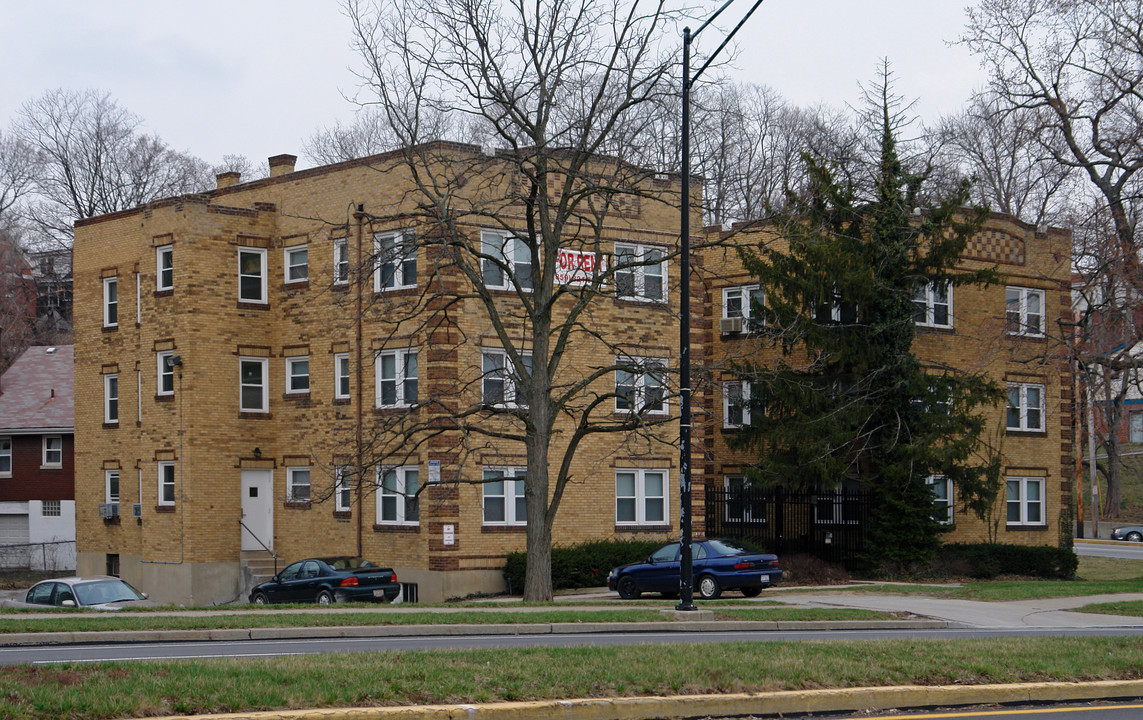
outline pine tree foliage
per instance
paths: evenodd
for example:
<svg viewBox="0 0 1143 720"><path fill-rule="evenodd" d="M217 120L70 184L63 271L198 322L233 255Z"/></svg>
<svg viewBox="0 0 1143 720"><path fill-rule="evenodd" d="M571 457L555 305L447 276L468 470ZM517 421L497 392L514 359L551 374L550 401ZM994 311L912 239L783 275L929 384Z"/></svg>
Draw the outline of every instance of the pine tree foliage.
<svg viewBox="0 0 1143 720"><path fill-rule="evenodd" d="M880 161L872 197L863 201L852 187L837 182L826 165L808 157L808 191L790 201L790 211L776 222L772 238L740 251L745 265L766 293L750 310L751 329L761 340L760 352L734 369L750 386L751 424L735 437L735 447L755 450L758 458L749 475L756 485L828 490L856 480L874 496L868 548L877 556L870 564L902 566L923 560L935 549L942 526L933 518L933 493L926 479L937 474L951 479L962 505L983 516L997 500L1000 464L981 410L1002 400L1002 389L991 379L920 361L913 353L917 289L985 285L998 279L995 270L958 270L958 255L984 222L984 211L966 211L967 187L929 208L916 210L923 179L906 173L898 157L888 100L883 103Z"/></svg>

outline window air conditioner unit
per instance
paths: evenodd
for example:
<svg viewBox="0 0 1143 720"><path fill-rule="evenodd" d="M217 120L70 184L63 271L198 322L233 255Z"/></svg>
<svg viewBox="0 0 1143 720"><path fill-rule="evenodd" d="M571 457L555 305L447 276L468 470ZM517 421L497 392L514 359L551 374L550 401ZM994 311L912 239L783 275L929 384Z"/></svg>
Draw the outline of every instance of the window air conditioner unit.
<svg viewBox="0 0 1143 720"><path fill-rule="evenodd" d="M119 507L117 503L102 503L98 505L99 517L106 519L117 517L119 513Z"/></svg>
<svg viewBox="0 0 1143 720"><path fill-rule="evenodd" d="M730 334L743 332L743 318L739 317L730 317L728 318L722 318L720 322L720 329L722 334Z"/></svg>
<svg viewBox="0 0 1143 720"><path fill-rule="evenodd" d="M141 503L134 503L132 506L132 517L137 518L142 518L142 507Z"/></svg>

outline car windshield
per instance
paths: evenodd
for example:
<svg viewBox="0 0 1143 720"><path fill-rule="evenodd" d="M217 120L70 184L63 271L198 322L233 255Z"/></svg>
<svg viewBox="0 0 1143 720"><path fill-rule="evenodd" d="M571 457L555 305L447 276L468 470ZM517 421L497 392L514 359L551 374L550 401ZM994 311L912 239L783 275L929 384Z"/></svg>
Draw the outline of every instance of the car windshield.
<svg viewBox="0 0 1143 720"><path fill-rule="evenodd" d="M708 543L713 553L720 556L727 556L753 554L754 552L734 543L723 540L709 540Z"/></svg>
<svg viewBox="0 0 1143 720"><path fill-rule="evenodd" d="M337 570L349 570L361 568L373 568L377 566L369 561L362 558L352 557L343 557L332 559L327 561L330 566Z"/></svg>
<svg viewBox="0 0 1143 720"><path fill-rule="evenodd" d="M101 580L77 584L73 586L79 605L84 606L124 601L136 601L144 599L134 588L120 580Z"/></svg>

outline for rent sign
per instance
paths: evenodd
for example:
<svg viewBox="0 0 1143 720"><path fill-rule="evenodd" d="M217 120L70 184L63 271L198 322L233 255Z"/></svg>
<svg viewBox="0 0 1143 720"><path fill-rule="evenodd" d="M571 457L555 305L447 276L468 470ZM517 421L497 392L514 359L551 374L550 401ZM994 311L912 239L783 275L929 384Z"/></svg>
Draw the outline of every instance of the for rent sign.
<svg viewBox="0 0 1143 720"><path fill-rule="evenodd" d="M594 278L606 269L606 260L603 255L590 252L565 249L559 250L555 281L557 285L574 285L581 286L590 284Z"/></svg>

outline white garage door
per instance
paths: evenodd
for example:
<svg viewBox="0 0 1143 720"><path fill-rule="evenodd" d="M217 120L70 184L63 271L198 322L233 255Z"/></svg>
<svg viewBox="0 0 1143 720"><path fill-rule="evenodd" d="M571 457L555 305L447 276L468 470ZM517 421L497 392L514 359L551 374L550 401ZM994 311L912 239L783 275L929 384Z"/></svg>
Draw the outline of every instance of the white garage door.
<svg viewBox="0 0 1143 720"><path fill-rule="evenodd" d="M0 515L0 568L24 568L28 566L29 550L26 545L29 541L29 519L27 515L12 515ZM6 547L15 545L25 547Z"/></svg>

